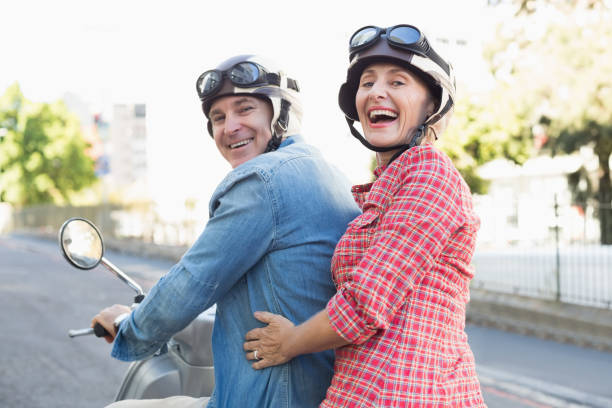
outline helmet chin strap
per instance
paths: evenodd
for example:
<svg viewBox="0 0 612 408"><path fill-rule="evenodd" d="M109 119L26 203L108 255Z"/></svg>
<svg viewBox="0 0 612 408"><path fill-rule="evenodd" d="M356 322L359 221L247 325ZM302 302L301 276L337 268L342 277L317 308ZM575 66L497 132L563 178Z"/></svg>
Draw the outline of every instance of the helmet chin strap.
<svg viewBox="0 0 612 408"><path fill-rule="evenodd" d="M453 103L451 99L449 99L440 111L426 119L417 129L417 130L411 138L408 144L400 144L389 147L381 147L370 144L359 132L354 126L355 121L346 116L345 117L352 135L356 138L367 148L376 152L386 152L396 150L398 150L389 161L389 164L407 150L418 145L427 132L430 127L435 133L435 129L431 126L443 117L452 107Z"/></svg>
<svg viewBox="0 0 612 408"><path fill-rule="evenodd" d="M291 105L289 101L285 99L281 99L281 104L280 109L279 116L276 122L273 127L272 132L272 136L264 152L265 153L277 150L281 143L282 139L288 128L289 120L289 112Z"/></svg>
<svg viewBox="0 0 612 408"><path fill-rule="evenodd" d="M417 130L411 138L409 144L400 144L388 147L382 147L373 145L364 138L354 126L354 120L347 117L345 117L352 135L356 138L367 148L376 152L386 152L398 150L392 157L389 164L405 151L417 145L425 134L428 127L427 121L417 128Z"/></svg>

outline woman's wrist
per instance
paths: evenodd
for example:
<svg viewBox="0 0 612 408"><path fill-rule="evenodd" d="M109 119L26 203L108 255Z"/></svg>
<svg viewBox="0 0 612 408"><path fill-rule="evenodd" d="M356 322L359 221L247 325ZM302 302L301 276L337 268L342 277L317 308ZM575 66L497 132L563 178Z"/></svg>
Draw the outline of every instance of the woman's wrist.
<svg viewBox="0 0 612 408"><path fill-rule="evenodd" d="M287 344L286 354L289 360L294 358L302 354L305 354L303 350L302 351L304 344L300 344L303 337L300 333L303 325L299 325L291 328L288 335Z"/></svg>

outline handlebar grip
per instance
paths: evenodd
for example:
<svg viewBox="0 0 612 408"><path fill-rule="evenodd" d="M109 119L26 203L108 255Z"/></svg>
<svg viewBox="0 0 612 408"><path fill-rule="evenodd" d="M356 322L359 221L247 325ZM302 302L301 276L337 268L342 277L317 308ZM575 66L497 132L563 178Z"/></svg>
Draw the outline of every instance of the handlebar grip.
<svg viewBox="0 0 612 408"><path fill-rule="evenodd" d="M104 337L108 335L110 335L109 334L105 328L101 325L98 323L97 322L94 326L94 333L96 336L97 337Z"/></svg>

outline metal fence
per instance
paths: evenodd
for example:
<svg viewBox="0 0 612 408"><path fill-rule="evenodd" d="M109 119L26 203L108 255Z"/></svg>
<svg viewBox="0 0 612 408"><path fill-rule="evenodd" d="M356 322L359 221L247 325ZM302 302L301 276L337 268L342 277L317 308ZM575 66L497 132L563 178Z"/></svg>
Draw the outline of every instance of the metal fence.
<svg viewBox="0 0 612 408"><path fill-rule="evenodd" d="M106 239L134 240L162 245L179 246L189 245L193 243L206 220L197 218L192 210L187 208L173 221L161 219L153 203L140 203L129 205L121 205L111 204L92 206L69 206L59 207L51 205L34 206L14 211L12 215L11 229L15 231L34 231L48 235L55 234L66 219L73 217L82 217L88 219L96 224Z"/></svg>
<svg viewBox="0 0 612 408"><path fill-rule="evenodd" d="M493 291L561 301L569 303L612 309L612 245L599 245L599 224L597 217L598 206L591 204L589 208L577 208L573 206L558 206L553 202L550 207L554 222L542 223L541 228L547 229L538 235L546 239L524 241L511 239L505 246L487 244L479 245L474 256L475 277L472 283L473 287ZM534 220L529 227L532 232L538 226ZM489 220L482 219L483 224ZM573 218L573 222L566 221Z"/></svg>

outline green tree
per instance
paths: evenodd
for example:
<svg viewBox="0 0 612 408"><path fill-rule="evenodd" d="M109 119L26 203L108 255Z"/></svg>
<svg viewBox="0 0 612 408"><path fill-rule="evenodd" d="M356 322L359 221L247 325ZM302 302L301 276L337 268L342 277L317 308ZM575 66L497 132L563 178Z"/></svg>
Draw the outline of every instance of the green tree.
<svg viewBox="0 0 612 408"><path fill-rule="evenodd" d="M505 158L519 164L524 163L533 153L533 142L531 133L526 120L530 115L528 107L520 96L513 90L500 84L503 89L498 88L478 98L462 98L457 101L454 116L446 133L440 140L440 145L453 161L471 189L473 193L483 194L487 192L488 183L478 176L478 167L489 161L499 158ZM500 94L506 95L499 99Z"/></svg>
<svg viewBox="0 0 612 408"><path fill-rule="evenodd" d="M5 201L20 206L48 203L64 204L70 201L70 194L92 184L95 179L93 161L85 153L87 145L82 136L78 119L67 110L63 102L47 103L34 103L26 100L16 82L9 87L0 99L0 128L4 129L0 141L0 169L3 178L0 184L0 201Z"/></svg>
<svg viewBox="0 0 612 408"><path fill-rule="evenodd" d="M611 11L600 1L531 1L516 1L519 6L515 20L500 28L499 41L487 51L494 73L499 77L504 77L507 83L523 89L527 106L532 110L532 120L525 123L544 127L548 139L544 151L554 154L575 152L584 146L592 148L599 161L598 179L592 197L598 201L601 238L602 244L612 244L612 181L610 175L610 160L612 153L612 63L608 51L612 45ZM577 202L584 202L586 190L575 189L587 172L581 171L568 177Z"/></svg>

